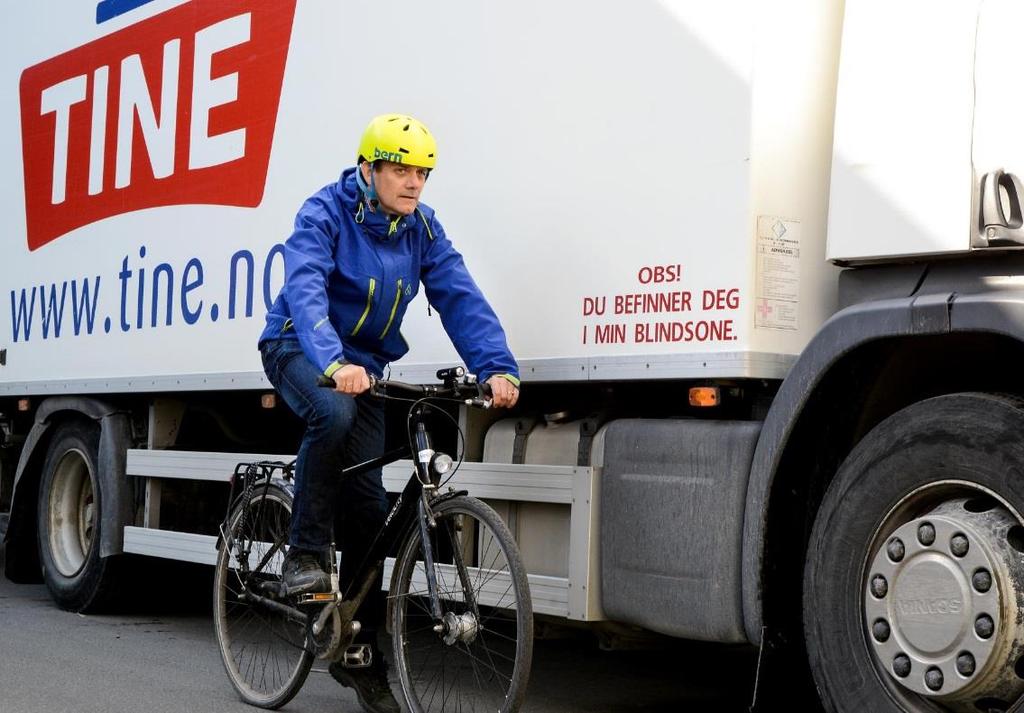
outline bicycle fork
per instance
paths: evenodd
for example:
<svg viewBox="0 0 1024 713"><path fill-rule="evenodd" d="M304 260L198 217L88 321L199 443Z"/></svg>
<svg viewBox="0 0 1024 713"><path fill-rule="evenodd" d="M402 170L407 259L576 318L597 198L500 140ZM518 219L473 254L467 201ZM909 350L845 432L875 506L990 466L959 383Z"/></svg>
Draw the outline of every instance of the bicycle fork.
<svg viewBox="0 0 1024 713"><path fill-rule="evenodd" d="M475 639L480 627L479 611L462 554L461 542L450 532L454 563L469 611L461 616L452 612L442 613L441 600L437 580L437 570L429 531L437 529L437 523L430 508L425 492L419 504L419 518L421 539L423 543L424 565L431 608L431 613L436 623L433 630L442 637L447 644L451 645L458 641L468 643ZM446 522L445 527L455 527Z"/></svg>

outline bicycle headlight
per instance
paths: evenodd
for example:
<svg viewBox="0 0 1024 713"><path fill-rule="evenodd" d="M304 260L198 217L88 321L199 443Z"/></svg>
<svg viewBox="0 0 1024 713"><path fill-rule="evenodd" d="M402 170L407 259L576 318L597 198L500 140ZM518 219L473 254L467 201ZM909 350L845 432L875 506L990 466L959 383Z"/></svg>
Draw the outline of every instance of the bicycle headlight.
<svg viewBox="0 0 1024 713"><path fill-rule="evenodd" d="M440 475L444 475L451 471L453 467L453 461L451 457L443 453L435 453L431 461L431 466L434 472Z"/></svg>

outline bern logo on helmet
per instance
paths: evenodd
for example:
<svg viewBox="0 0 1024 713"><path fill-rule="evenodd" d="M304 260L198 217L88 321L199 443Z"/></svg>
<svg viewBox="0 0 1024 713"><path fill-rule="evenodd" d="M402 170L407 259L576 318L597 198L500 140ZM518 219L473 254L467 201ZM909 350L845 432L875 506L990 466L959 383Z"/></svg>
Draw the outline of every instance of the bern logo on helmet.
<svg viewBox="0 0 1024 713"><path fill-rule="evenodd" d="M399 153L383 151L376 147L374 149L374 160L384 160L402 164L402 157Z"/></svg>

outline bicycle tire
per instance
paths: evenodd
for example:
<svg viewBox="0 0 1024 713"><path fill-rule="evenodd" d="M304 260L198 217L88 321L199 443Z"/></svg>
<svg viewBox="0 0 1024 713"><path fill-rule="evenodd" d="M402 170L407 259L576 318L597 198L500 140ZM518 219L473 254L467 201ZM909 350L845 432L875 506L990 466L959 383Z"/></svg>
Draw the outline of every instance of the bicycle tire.
<svg viewBox="0 0 1024 713"><path fill-rule="evenodd" d="M286 489L275 484L257 484L247 498L232 510L226 537L219 547L214 582L214 625L222 661L229 679L244 702L261 708L277 709L289 702L306 681L314 656L306 644L306 628L282 615L238 598L246 584L280 581L280 563L286 549L293 499ZM266 558L272 548L276 548L271 556Z"/></svg>
<svg viewBox="0 0 1024 713"><path fill-rule="evenodd" d="M391 611L393 655L402 694L411 713L475 710L514 713L523 704L532 661L533 616L527 575L511 533L494 510L474 497L460 496L441 502L433 510L437 525L431 532L443 616L446 623L461 622L470 633L454 634L456 626L437 633L426 587L420 528L414 527L399 548L392 591L388 594ZM454 552L456 545L463 557L467 577L459 577ZM474 614L465 591L467 582L478 605L479 617Z"/></svg>

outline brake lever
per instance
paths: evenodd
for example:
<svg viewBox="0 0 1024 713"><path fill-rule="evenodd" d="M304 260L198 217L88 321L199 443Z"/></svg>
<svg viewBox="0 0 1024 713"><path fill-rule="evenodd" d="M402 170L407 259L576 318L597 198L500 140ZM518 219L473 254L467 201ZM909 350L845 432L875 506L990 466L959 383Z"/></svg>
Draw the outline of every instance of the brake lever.
<svg viewBox="0 0 1024 713"><path fill-rule="evenodd" d="M471 406L486 409L492 408L493 397L490 386L485 383L481 384L477 383L478 396L470 399L465 399L465 404Z"/></svg>

